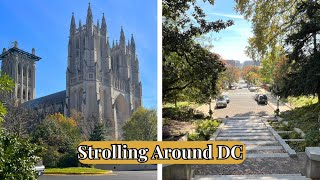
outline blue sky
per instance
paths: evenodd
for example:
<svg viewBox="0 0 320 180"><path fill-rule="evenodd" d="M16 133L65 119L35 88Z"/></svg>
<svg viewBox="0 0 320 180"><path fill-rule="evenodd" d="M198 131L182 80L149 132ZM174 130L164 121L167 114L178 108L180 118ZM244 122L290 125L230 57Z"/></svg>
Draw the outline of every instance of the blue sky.
<svg viewBox="0 0 320 180"><path fill-rule="evenodd" d="M101 25L102 12L105 14L110 40L119 40L121 26L123 26L126 38L126 42L133 32L134 35L138 57L140 65L140 74L143 90L143 106L150 108L157 108L157 0L93 0L89 1L69 0L56 0L52 1L34 0L22 1L24 0L4 0L0 2L0 15L1 19L0 38L0 45L1 49L10 47L10 42L17 40L20 48L28 52L34 47L37 55L43 58L36 64L36 97L40 97L66 89L66 79L67 57L69 30L72 13L74 11L77 27L80 19L83 25L85 24L88 5L90 1L95 25L98 18Z"/></svg>
<svg viewBox="0 0 320 180"><path fill-rule="evenodd" d="M245 48L248 44L248 38L252 36L251 27L251 23L246 20L234 10L235 3L234 0L216 0L214 6L203 3L199 3L204 10L208 15L207 19L211 21L221 19L226 21L230 19L234 21L234 25L223 30L218 33L214 32L207 35L209 37L216 40L211 42L214 46L210 51L215 52L221 55L223 59L230 59L243 61L247 60L251 60L244 52Z"/></svg>

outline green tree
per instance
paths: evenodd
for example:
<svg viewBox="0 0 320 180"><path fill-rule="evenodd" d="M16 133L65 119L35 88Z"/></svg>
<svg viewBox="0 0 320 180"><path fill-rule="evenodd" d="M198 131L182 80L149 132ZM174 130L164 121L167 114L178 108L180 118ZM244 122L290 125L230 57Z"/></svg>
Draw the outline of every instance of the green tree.
<svg viewBox="0 0 320 180"><path fill-rule="evenodd" d="M150 141L156 141L157 139L157 114L155 110L150 110L140 107L134 112L129 120L125 122L125 123L123 127L123 136L125 140Z"/></svg>
<svg viewBox="0 0 320 180"><path fill-rule="evenodd" d="M7 179L18 180L22 179L29 180L36 180L36 174L33 168L35 167L36 163L40 160L38 156L41 152L41 148L40 148L34 144L30 143L27 139L23 139L17 136L10 133L4 129L0 129L0 179Z"/></svg>
<svg viewBox="0 0 320 180"><path fill-rule="evenodd" d="M42 149L28 141L30 140L17 136L16 134L11 134L11 132L4 128L0 128L0 179L7 179L18 180L22 179L29 180L36 180L36 174L33 168L39 159L38 155ZM7 93L11 92L14 84L12 79L10 79L8 75L2 75L0 78L0 92L1 96L0 105L0 123L2 122L4 117L7 112L3 101Z"/></svg>
<svg viewBox="0 0 320 180"><path fill-rule="evenodd" d="M224 70L223 64L219 61L220 57L216 54L210 52L199 44L198 39L195 39L213 31L217 32L233 24L232 21L223 22L221 19L213 22L209 22L206 20L206 16L202 9L198 6L196 0L177 0L179 1L164 0L162 4L163 12L163 35L162 39L163 45L163 102L169 102L178 97L180 93L182 93L198 102L207 102L210 97L216 95L218 90L216 86L219 74ZM213 5L215 2L211 0L209 1L203 1Z"/></svg>
<svg viewBox="0 0 320 180"><path fill-rule="evenodd" d="M288 59L284 67L285 69L285 74L283 78L279 79L279 82L277 82L277 89L276 93L283 97L293 96L308 95L312 94L314 95L318 95L318 100L320 100L320 73L319 75L320 67L320 60L319 43L317 37L320 31L320 2L316 1L307 1L296 4L296 8L298 16L299 14L298 24L295 28L295 32L287 37L286 42L289 47L288 50Z"/></svg>
<svg viewBox="0 0 320 180"><path fill-rule="evenodd" d="M7 112L7 111L4 104L3 99L5 99L6 94L11 92L14 85L14 84L13 80L7 75L5 74L1 76L0 77L0 94L2 98L1 98L2 100L0 100L0 124L3 120L3 118ZM1 75L1 71L0 73Z"/></svg>
<svg viewBox="0 0 320 180"><path fill-rule="evenodd" d="M62 114L58 114L50 115L45 118L42 123L38 125L32 136L33 138L33 142L45 147L46 149L43 154L43 162L45 166L50 167L70 167L79 165L76 154L76 149L77 145L81 142L81 138L80 131L78 128L75 120L71 118L65 118Z"/></svg>
<svg viewBox="0 0 320 180"><path fill-rule="evenodd" d="M93 130L90 134L89 141L103 141L107 139L106 133L106 129L104 124L102 123L98 123L96 124L95 125Z"/></svg>

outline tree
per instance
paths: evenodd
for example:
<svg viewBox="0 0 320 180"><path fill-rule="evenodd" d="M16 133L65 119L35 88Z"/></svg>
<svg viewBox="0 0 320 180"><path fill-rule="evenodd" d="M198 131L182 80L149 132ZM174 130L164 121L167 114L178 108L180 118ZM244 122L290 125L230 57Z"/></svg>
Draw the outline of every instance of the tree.
<svg viewBox="0 0 320 180"><path fill-rule="evenodd" d="M96 123L93 130L90 134L89 141L102 141L107 139L105 125L101 123L97 123L97 125Z"/></svg>
<svg viewBox="0 0 320 180"><path fill-rule="evenodd" d="M39 158L38 156L41 150L39 147L29 142L29 140L25 138L22 138L1 127L0 130L0 179L17 179L36 180L36 174L33 169ZM2 75L0 78L0 92L1 96L0 105L0 123L3 122L5 115L7 112L3 101L7 93L11 92L14 85L13 80L7 75Z"/></svg>
<svg viewBox="0 0 320 180"><path fill-rule="evenodd" d="M224 22L220 20L213 22L209 22L206 20L206 16L202 9L198 6L195 0L191 0L181 1L183 0L174 1L164 0L162 4L163 10L163 35L162 39L163 45L163 102L171 101L175 98L184 90L184 95L195 98L195 101L200 102L208 102L209 97L217 95L217 89L216 85L219 75L224 69L223 64L219 61L220 57L216 54L210 52L199 44L195 38L201 37L209 32L213 31L217 32L233 24L233 22L231 21ZM214 2L211 0L209 2L212 6ZM189 14L191 11L191 17Z"/></svg>
<svg viewBox="0 0 320 180"><path fill-rule="evenodd" d="M14 85L14 83L12 79L7 75L6 74L1 76L0 77L0 94L2 98L1 98L2 100L0 100L0 124L3 120L3 118L7 112L6 108L5 107L4 102L2 101L4 98L2 97L6 96L6 94L11 92ZM1 71L0 73L1 75Z"/></svg>
<svg viewBox="0 0 320 180"><path fill-rule="evenodd" d="M75 119L64 117L62 114L58 113L53 115L48 115L38 126L34 132L32 138L33 138L33 142L45 147L46 149L43 154L43 161L45 166L52 167L68 167L77 166L78 162L76 154L76 149L77 145L81 142L81 138L80 131L77 126Z"/></svg>
<svg viewBox="0 0 320 180"><path fill-rule="evenodd" d="M255 66L247 66L245 67L244 67L242 71L242 75L243 79L247 81L247 83L251 84L255 84L256 82L260 82L259 68Z"/></svg>
<svg viewBox="0 0 320 180"><path fill-rule="evenodd" d="M320 31L320 2L316 1L304 1L296 5L296 13L300 16L297 20L299 24L295 29L295 32L286 38L286 42L288 46L288 60L286 61L285 72L285 76L279 81L277 86L278 88L277 94L283 97L293 96L308 95L312 94L314 95L318 95L318 100L320 100L320 73L319 75L320 68L320 64L319 60L320 56L319 47L319 40L317 37Z"/></svg>
<svg viewBox="0 0 320 180"><path fill-rule="evenodd" d="M125 122L124 126L123 127L123 136L125 140L150 141L156 141L157 139L157 114L155 110L150 110L140 107L134 112L129 120Z"/></svg>
<svg viewBox="0 0 320 180"><path fill-rule="evenodd" d="M265 56L269 52L273 51L280 46L284 45L284 40L287 35L291 34L295 31L294 27L299 24L296 22L297 12L295 6L300 2L304 1L302 0L289 1L285 0L267 0L269 1L261 0L236 0L236 5L235 9L241 14L248 20L252 22L252 31L255 35L249 39L249 45L247 48L247 54L254 60L259 60Z"/></svg>
<svg viewBox="0 0 320 180"><path fill-rule="evenodd" d="M40 154L41 148L31 143L27 139L23 139L9 132L4 129L0 129L0 179L17 179L36 180L36 174L33 169L38 161L40 160L38 155Z"/></svg>
<svg viewBox="0 0 320 180"><path fill-rule="evenodd" d="M240 75L240 70L236 67L228 65L226 68L226 70L227 71L223 72L223 74L225 77L225 79L229 86L230 88L231 84L232 84L239 81Z"/></svg>

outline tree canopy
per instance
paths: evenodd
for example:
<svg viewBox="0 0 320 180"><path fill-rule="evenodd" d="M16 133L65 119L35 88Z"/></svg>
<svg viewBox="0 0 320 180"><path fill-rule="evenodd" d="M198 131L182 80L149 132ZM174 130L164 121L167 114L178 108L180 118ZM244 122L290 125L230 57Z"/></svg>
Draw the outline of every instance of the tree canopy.
<svg viewBox="0 0 320 180"><path fill-rule="evenodd" d="M123 127L123 134L124 140L151 141L156 141L157 139L157 114L155 110L151 110L145 109L141 107L134 112L129 120L125 122L124 126Z"/></svg>
<svg viewBox="0 0 320 180"><path fill-rule="evenodd" d="M208 101L209 97L217 94L216 82L217 82L219 73L225 70L223 63L219 61L220 57L206 49L196 42L195 38L199 37L213 31L217 32L233 24L233 21L229 21L225 22L221 20L211 22L206 20L206 15L202 9L197 4L196 0L182 0L174 1L164 0L162 4L163 12L163 29L162 33L163 51L163 99L165 103L175 98L181 93L183 93L187 96L191 96L195 101L202 102ZM215 3L211 0L203 1L212 5Z"/></svg>

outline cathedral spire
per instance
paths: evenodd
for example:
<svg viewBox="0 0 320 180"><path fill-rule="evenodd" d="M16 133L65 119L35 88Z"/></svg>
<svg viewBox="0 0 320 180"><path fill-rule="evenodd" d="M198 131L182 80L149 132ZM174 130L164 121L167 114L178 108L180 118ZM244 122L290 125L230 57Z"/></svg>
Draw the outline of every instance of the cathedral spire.
<svg viewBox="0 0 320 180"><path fill-rule="evenodd" d="M80 21L79 19L79 31L83 30L82 29L81 19Z"/></svg>
<svg viewBox="0 0 320 180"><path fill-rule="evenodd" d="M134 38L132 33L131 40L131 50L135 51L135 43Z"/></svg>
<svg viewBox="0 0 320 180"><path fill-rule="evenodd" d="M113 41L112 48L115 46L114 39Z"/></svg>
<svg viewBox="0 0 320 180"><path fill-rule="evenodd" d="M74 13L72 13L72 15L70 27L70 35L74 35L76 31L76 27L75 22Z"/></svg>
<svg viewBox="0 0 320 180"><path fill-rule="evenodd" d="M125 46L125 37L122 25L121 27L120 38L120 46L126 47Z"/></svg>
<svg viewBox="0 0 320 180"><path fill-rule="evenodd" d="M99 29L100 28L99 19L97 19L97 29Z"/></svg>
<svg viewBox="0 0 320 180"><path fill-rule="evenodd" d="M104 14L104 12L102 18L101 30L104 35L106 35L106 31L107 27L106 26L106 22Z"/></svg>
<svg viewBox="0 0 320 180"><path fill-rule="evenodd" d="M93 18L91 9L90 2L88 7L87 14L87 19L86 17L87 27L88 25L93 23Z"/></svg>

